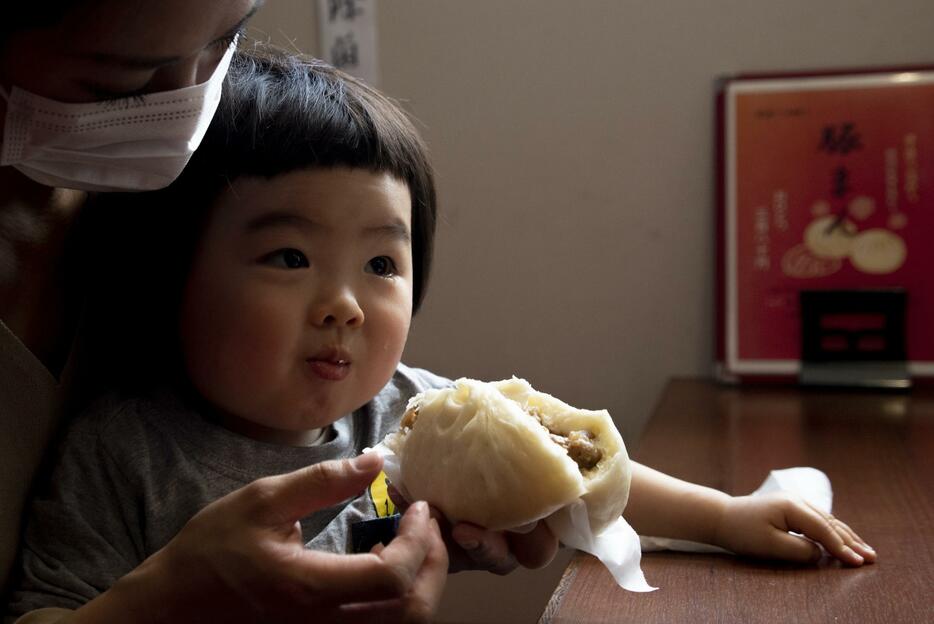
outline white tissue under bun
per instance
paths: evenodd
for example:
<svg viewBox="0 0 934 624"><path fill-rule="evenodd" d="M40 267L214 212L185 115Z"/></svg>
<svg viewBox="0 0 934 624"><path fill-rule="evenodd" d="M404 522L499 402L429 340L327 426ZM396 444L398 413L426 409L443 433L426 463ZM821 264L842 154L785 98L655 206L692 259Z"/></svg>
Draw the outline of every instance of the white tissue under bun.
<svg viewBox="0 0 934 624"><path fill-rule="evenodd" d="M527 381L515 378L491 383L467 379L457 380L452 388L426 391L410 400L401 430L386 437L385 444L399 457L403 486L413 500L425 500L440 509L451 522L467 521L495 531L517 527L545 517L580 498L586 502L592 529L596 534L620 516L627 502L630 482L630 466L625 446L607 411L579 410L545 393L535 391ZM563 436L582 431L592 434L591 445L599 450L600 459L591 467L581 468L553 438L551 433Z"/></svg>

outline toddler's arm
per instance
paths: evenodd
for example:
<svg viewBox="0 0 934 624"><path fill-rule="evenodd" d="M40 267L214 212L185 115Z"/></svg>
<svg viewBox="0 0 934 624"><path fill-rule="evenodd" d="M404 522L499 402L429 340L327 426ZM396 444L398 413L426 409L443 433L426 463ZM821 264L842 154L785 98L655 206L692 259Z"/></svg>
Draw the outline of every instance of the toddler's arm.
<svg viewBox="0 0 934 624"><path fill-rule="evenodd" d="M851 566L875 561L876 553L847 525L796 497L786 494L780 494L757 497L743 496L733 497L714 489L682 481L633 461L632 483L629 502L624 515L637 533L713 544L742 555L804 562L817 560L820 556L819 544L835 557ZM792 535L788 532L801 533L810 539Z"/></svg>

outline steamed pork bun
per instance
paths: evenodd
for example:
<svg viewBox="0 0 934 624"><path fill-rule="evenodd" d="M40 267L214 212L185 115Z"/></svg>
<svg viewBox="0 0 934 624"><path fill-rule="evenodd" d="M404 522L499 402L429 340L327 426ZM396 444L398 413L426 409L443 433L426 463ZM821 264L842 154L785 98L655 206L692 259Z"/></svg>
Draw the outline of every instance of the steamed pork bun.
<svg viewBox="0 0 934 624"><path fill-rule="evenodd" d="M607 411L579 410L545 393L535 391L527 381L515 378L492 383L460 378L452 388L426 391L410 399L399 431L388 435L384 443L399 457L403 487L413 499L428 501L453 521L466 521L494 530L514 528L542 518L580 498L586 503L593 533L597 534L620 516L627 502L630 482L630 466L625 446Z"/></svg>

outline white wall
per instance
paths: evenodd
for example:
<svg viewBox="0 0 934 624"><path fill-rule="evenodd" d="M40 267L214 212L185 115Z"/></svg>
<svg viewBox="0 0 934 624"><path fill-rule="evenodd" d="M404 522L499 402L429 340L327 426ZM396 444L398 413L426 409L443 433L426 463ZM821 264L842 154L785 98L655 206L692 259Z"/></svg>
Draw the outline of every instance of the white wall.
<svg viewBox="0 0 934 624"><path fill-rule="evenodd" d="M934 4L928 0L704 0L501 0L382 0L379 5L380 88L400 100L421 123L436 164L443 218L438 234L437 261L426 305L416 320L405 361L451 376L467 375L487 379L519 374L540 388L581 407L609 408L632 447L667 377L675 375L711 373L714 298L713 101L715 78L733 72L934 62ZM485 575L454 577L449 586L443 621L535 621L559 575L564 558L548 570L501 579ZM268 0L253 26L306 51L316 53L313 0Z"/></svg>

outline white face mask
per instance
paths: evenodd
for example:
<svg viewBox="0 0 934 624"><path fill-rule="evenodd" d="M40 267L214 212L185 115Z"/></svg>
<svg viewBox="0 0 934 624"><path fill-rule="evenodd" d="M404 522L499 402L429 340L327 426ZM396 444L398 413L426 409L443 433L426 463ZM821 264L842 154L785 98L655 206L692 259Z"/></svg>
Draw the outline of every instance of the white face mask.
<svg viewBox="0 0 934 624"><path fill-rule="evenodd" d="M210 78L203 83L177 90L147 94L143 97L91 103L62 103L33 94L14 86L8 96L1 88L0 93L8 101L0 162L0 166L11 165L28 177L44 185L92 191L123 191L159 189L169 185L181 172L200 143L218 106L223 84L236 44L236 39L223 56Z"/></svg>

